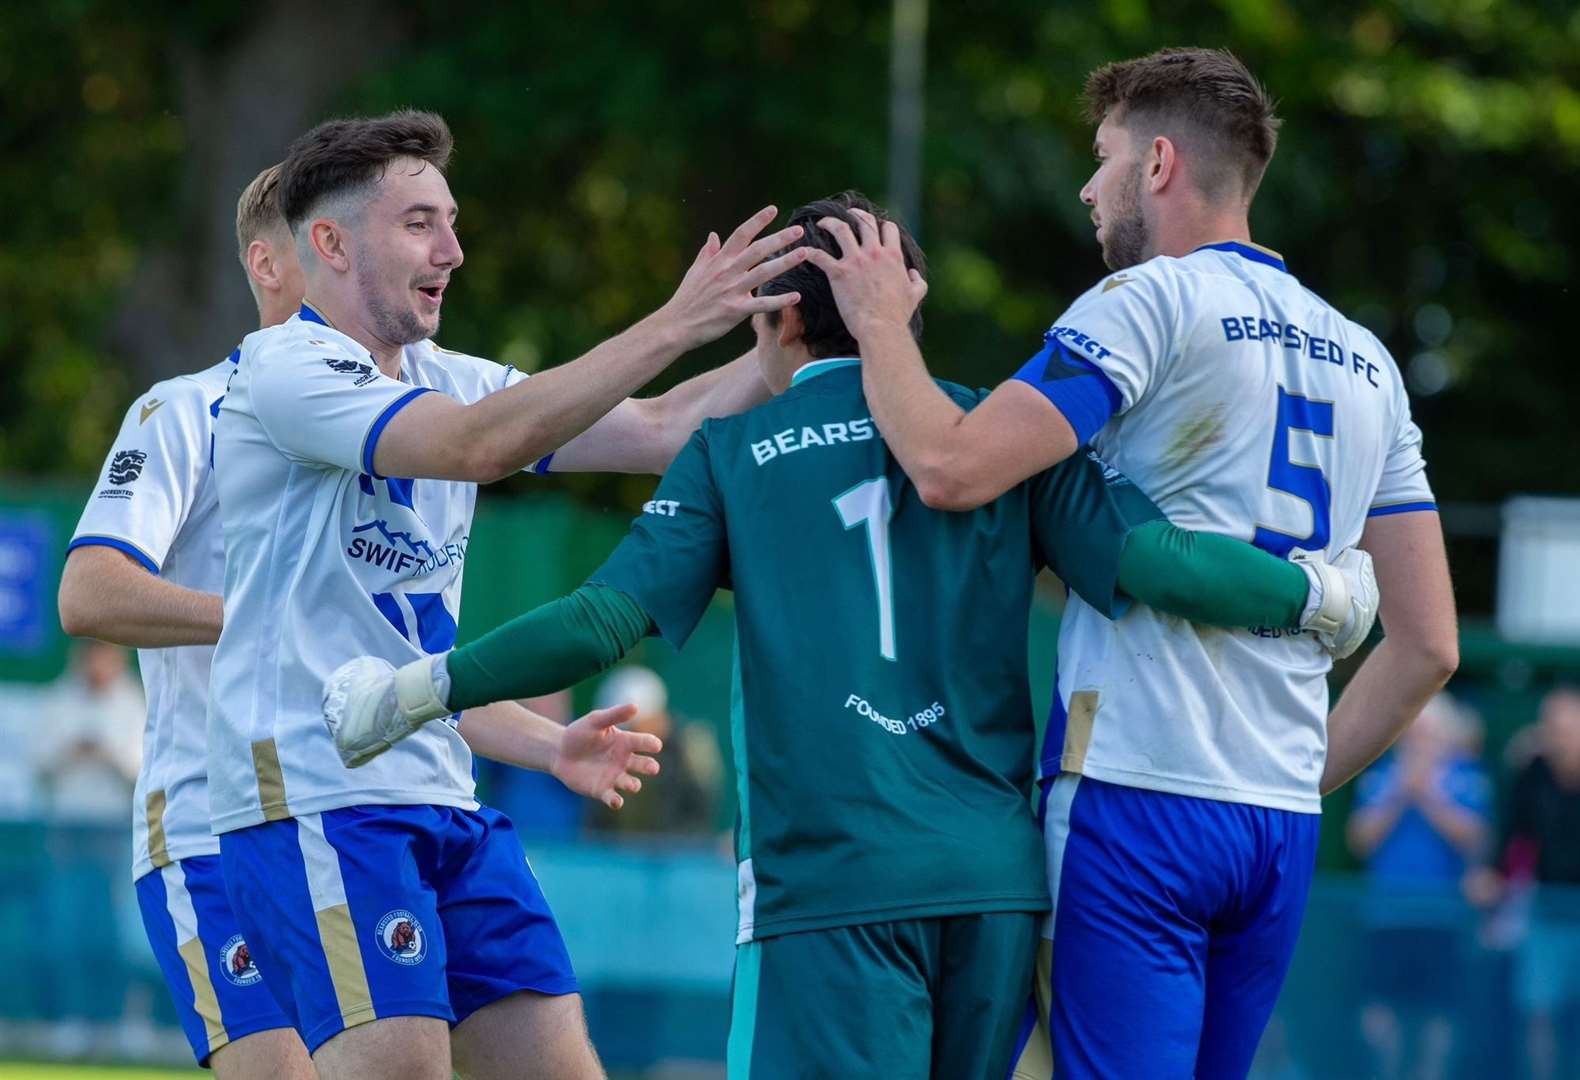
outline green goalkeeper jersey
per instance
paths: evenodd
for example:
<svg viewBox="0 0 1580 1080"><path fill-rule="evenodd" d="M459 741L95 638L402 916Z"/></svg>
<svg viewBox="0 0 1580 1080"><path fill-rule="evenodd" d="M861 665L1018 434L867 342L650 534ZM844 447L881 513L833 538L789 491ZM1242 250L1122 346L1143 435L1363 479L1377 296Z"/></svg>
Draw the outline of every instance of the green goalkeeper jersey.
<svg viewBox="0 0 1580 1080"><path fill-rule="evenodd" d="M1117 566L1128 530L1163 515L1137 488L1090 455L1080 454L969 513L928 509L878 435L864 398L858 361L827 359L804 367L786 393L744 415L706 422L674 461L632 531L591 580L625 592L648 612L661 635L678 648L690 635L718 587L733 588L738 636L730 716L740 809L737 833L740 941L799 931L905 918L1047 908L1041 839L1028 806L1035 758L1033 713L1028 686L1026 634L1035 572L1046 564L1099 611L1118 615ZM969 410L986 394L941 382L951 398Z"/></svg>

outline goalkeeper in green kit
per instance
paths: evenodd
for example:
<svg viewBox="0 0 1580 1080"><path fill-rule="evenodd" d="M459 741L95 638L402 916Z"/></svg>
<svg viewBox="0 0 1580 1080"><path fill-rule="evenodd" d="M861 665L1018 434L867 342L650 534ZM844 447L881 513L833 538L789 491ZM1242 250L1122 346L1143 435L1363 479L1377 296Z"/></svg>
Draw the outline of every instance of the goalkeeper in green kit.
<svg viewBox="0 0 1580 1080"><path fill-rule="evenodd" d="M1174 528L1139 489L1091 455L1077 455L969 514L927 509L879 437L865 402L857 353L822 271L806 263L761 287L764 292L800 292L800 304L754 318L759 363L775 398L740 416L706 422L676 458L624 541L582 587L457 649L398 668L367 656L342 667L325 687L325 716L347 765L361 764L421 725L479 705L555 691L612 665L649 633L683 646L718 588L734 589L738 639L730 722L739 784L737 954L727 1061L731 1080L791 1077L1000 1078L1007 1073L1031 985L1040 918L1048 909L1041 835L1029 806L1036 757L1027 665L1027 625L1036 571L1044 565L1110 618L1141 602L1198 623L1314 630L1336 653L1356 647L1370 628L1377 600L1369 575L1316 562L1286 563L1241 541ZM819 220L877 208L849 193L798 209L804 243L839 252ZM925 264L913 240L901 236L921 297ZM940 384L968 410L987 393Z"/></svg>

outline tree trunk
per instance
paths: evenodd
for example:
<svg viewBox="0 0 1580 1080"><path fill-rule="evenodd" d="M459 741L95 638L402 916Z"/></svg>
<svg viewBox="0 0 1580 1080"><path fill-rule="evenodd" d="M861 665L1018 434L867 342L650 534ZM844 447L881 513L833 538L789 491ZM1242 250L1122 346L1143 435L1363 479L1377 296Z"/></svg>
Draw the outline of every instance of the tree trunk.
<svg viewBox="0 0 1580 1080"><path fill-rule="evenodd" d="M323 5L306 0L281 0L257 7L257 17L236 36L212 46L172 38L169 59L178 71L187 142L180 217L170 222L163 240L149 247L110 327L108 348L123 357L141 385L214 363L257 326L257 313L237 254L234 228L236 203L243 188L264 168L282 159L289 142L326 116L323 110L336 93L385 57L410 34L410 24L385 5L366 0Z"/></svg>

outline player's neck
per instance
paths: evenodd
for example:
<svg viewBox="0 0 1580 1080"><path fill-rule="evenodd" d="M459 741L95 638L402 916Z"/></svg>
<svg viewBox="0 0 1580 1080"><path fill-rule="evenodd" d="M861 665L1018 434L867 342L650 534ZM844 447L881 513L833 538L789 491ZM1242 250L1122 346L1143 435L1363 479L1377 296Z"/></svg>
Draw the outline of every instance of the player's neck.
<svg viewBox="0 0 1580 1080"><path fill-rule="evenodd" d="M300 311L301 304L300 300L287 303L270 295L266 297L259 306L259 328L264 329L281 324Z"/></svg>
<svg viewBox="0 0 1580 1080"><path fill-rule="evenodd" d="M797 373L808 364L815 363L816 359L805 348L793 348L779 353L773 360L774 368L773 376L768 382L775 395L781 393L791 385Z"/></svg>
<svg viewBox="0 0 1580 1080"><path fill-rule="evenodd" d="M1203 207L1199 212L1180 216L1170 221L1154 223L1154 254L1182 258L1205 245L1233 241L1250 244L1248 216L1242 211L1217 212Z"/></svg>
<svg viewBox="0 0 1580 1080"><path fill-rule="evenodd" d="M383 341L373 332L362 312L353 304L339 302L333 295L318 296L309 291L303 303L312 308L330 327L350 337L367 350L384 374L393 378L399 378L403 346Z"/></svg>

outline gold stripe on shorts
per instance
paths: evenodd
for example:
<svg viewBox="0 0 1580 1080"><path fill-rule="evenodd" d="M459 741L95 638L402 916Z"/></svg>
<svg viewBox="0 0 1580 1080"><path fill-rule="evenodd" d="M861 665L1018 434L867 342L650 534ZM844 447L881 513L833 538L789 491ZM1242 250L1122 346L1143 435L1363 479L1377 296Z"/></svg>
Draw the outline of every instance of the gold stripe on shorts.
<svg viewBox="0 0 1580 1080"><path fill-rule="evenodd" d="M194 994L194 1008L204 1024L207 1040L208 1052L212 1053L229 1042L229 1038L221 1020L221 1013L215 990L209 974L203 941L198 936L178 945L178 950L185 963Z"/></svg>
<svg viewBox="0 0 1580 1080"><path fill-rule="evenodd" d="M1092 737L1095 718L1099 702L1099 693L1093 689L1072 693L1068 710L1065 737L1061 761L1061 770L1076 773L1082 772Z"/></svg>
<svg viewBox="0 0 1580 1080"><path fill-rule="evenodd" d="M364 964L348 906L342 903L315 912L317 924L332 982L344 1025L350 1027L376 1018Z"/></svg>
<svg viewBox="0 0 1580 1080"><path fill-rule="evenodd" d="M157 789L148 793L145 806L148 848L151 863L154 868L161 868L170 864L171 860L168 855L166 835L162 820L166 809L166 795L164 789Z"/></svg>
<svg viewBox="0 0 1580 1080"><path fill-rule="evenodd" d="M1033 1001L1036 1012L1035 1023L1021 1054L1014 1064L1011 1080L1053 1080L1054 1068L1051 1052L1051 1035L1048 1025L1051 1002L1051 965L1052 941L1040 939L1036 966Z"/></svg>
<svg viewBox="0 0 1580 1080"><path fill-rule="evenodd" d="M254 741L251 746L255 775L263 814L266 821L285 820L291 816L287 806L284 781L276 745L273 738Z"/></svg>

